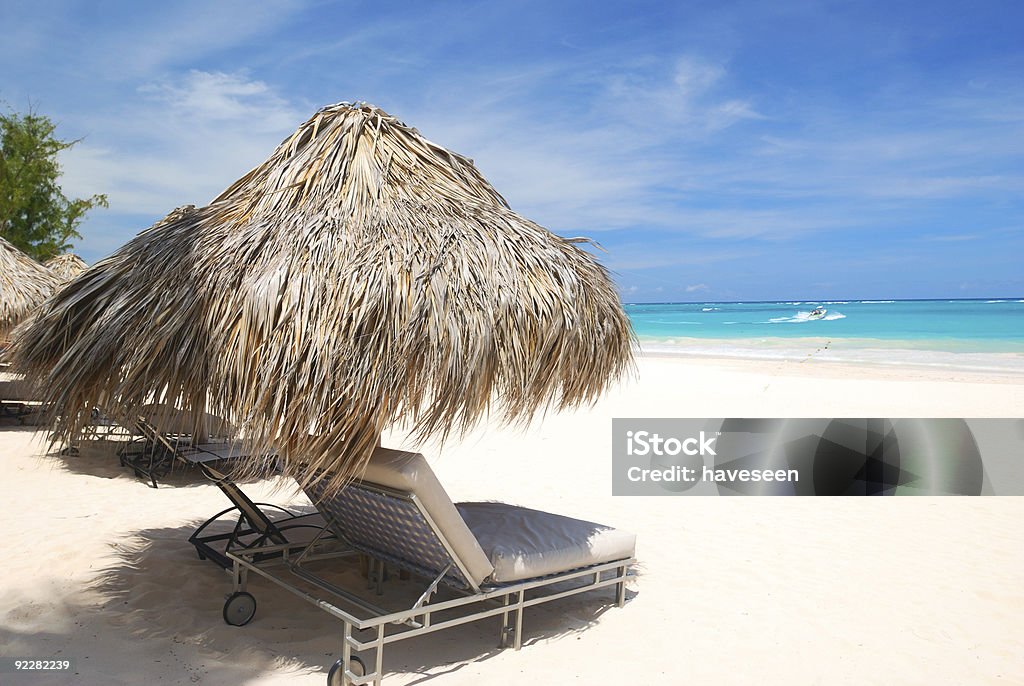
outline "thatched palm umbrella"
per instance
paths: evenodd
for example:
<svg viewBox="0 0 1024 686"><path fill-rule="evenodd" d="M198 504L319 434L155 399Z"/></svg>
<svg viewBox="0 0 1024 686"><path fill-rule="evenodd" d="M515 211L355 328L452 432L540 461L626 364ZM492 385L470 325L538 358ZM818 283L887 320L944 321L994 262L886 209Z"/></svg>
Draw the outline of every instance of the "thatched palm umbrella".
<svg viewBox="0 0 1024 686"><path fill-rule="evenodd" d="M19 337L20 366L48 375L49 396L61 418L54 427L59 434L73 436L93 406L137 407L160 395L198 415L203 407L231 421L254 449L276 448L287 471L303 484L327 478L329 491L340 487L366 463L383 428L405 418L420 437L467 428L492 408L508 421L528 419L537 409L568 407L591 401L630 365L632 333L611 280L591 255L514 212L468 159L427 141L417 131L371 105L343 103L321 109L260 164L207 205L150 228L67 286Z"/></svg>
<svg viewBox="0 0 1024 686"><path fill-rule="evenodd" d="M88 264L78 256L72 253L66 253L53 257L45 262L44 266L52 272L62 284L69 281L88 268Z"/></svg>
<svg viewBox="0 0 1024 686"><path fill-rule="evenodd" d="M0 341L4 340L10 330L32 310L46 299L58 285L58 281L49 271L4 239L0 237Z"/></svg>

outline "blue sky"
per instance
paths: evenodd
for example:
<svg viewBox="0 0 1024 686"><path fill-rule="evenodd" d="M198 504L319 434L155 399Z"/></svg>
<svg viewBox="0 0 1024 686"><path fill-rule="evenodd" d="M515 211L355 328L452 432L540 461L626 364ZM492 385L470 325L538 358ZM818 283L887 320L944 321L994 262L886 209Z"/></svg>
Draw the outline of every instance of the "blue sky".
<svg viewBox="0 0 1024 686"><path fill-rule="evenodd" d="M60 136L85 140L64 156L65 190L76 195L107 192L111 208L90 214L76 250L89 261L100 259L178 204L202 205L269 154L274 146L320 106L344 100L370 101L415 126L430 139L470 157L518 212L565 236L588 235L597 241L626 301L1024 296L1024 6L1017 2L846 2L814 1L633 3L601 2L364 3L360 2L35 2L0 5L0 99L20 111L29 103L58 122Z"/></svg>

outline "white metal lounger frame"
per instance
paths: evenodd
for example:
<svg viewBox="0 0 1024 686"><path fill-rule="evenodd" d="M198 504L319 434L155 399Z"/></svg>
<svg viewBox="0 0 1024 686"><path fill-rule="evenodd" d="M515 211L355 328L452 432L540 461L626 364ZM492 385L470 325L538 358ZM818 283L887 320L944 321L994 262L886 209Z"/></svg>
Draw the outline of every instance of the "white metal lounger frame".
<svg viewBox="0 0 1024 686"><path fill-rule="evenodd" d="M449 561L433 578L417 601L408 609L393 611L375 605L358 596L323 579L302 565L306 562L339 556L339 552L324 556L308 553L316 548L316 540L297 557L290 557L285 549L282 557L265 564L257 564L249 552L240 550L226 551L231 560L235 594L245 593L249 570L269 580L334 616L342 621L342 655L328 676L328 686L381 685L383 677L383 650L387 644L498 615L502 616L499 647L521 648L523 612L528 607L604 587L615 586L616 606L624 607L627 573L635 558L616 560L537 578L500 584L476 584L457 554L415 494L356 480L339 497L359 491L385 498L409 516L406 524L416 528L416 520L428 526L437 543L445 550ZM369 576L376 581L378 595L382 594L383 565L386 560L424 576L426 569L381 550L373 550L354 542L338 524L337 519L324 511L328 524L321 534L331 529L352 547L347 554L366 553L376 562L377 573ZM290 572L333 597L328 599L307 593L275 570L283 563ZM352 671L353 652L374 651L373 669L363 676ZM592 576L590 581L567 589L527 598L526 593L571 580L583 581ZM465 595L449 600L430 602L442 582ZM339 601L371 613L363 619L335 604ZM465 613L434 622L433 614L461 609ZM356 638L352 631L375 630L375 637L367 641ZM260 548L263 553L273 551L272 546Z"/></svg>

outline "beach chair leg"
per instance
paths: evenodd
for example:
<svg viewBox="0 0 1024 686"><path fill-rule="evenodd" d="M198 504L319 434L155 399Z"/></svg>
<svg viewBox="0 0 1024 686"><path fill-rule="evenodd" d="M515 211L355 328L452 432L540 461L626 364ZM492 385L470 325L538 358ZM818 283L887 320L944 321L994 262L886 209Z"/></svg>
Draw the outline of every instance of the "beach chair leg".
<svg viewBox="0 0 1024 686"><path fill-rule="evenodd" d="M510 604L511 593L503 596L502 604L506 608L502 615L502 624L499 647L503 649L512 646L514 650L520 650L522 643L522 620L524 608L523 603L525 596L525 590L516 591L517 598L514 607ZM514 622L509 621L510 612L514 617Z"/></svg>
<svg viewBox="0 0 1024 686"><path fill-rule="evenodd" d="M232 574L233 578L233 592L236 593L246 591L247 581L247 569L242 567L238 561L239 560L233 560Z"/></svg>
<svg viewBox="0 0 1024 686"><path fill-rule="evenodd" d="M373 681L373 686L381 686L383 677L383 656L385 632L385 625L382 624L377 627L377 637L375 643L375 671Z"/></svg>
<svg viewBox="0 0 1024 686"><path fill-rule="evenodd" d="M370 572L369 571L369 557L363 553L359 553L358 556L360 575L364 578L369 579Z"/></svg>
<svg viewBox="0 0 1024 686"><path fill-rule="evenodd" d="M352 654L352 626L347 622L343 622L343 645L342 656L332 667L328 675L327 686L350 686L353 682L349 674L359 677L367 676L365 666L361 659Z"/></svg>
<svg viewBox="0 0 1024 686"><path fill-rule="evenodd" d="M618 584L616 584L616 601L617 607L624 607L625 601L626 579L626 566L617 568L616 572L620 580Z"/></svg>
<svg viewBox="0 0 1024 686"><path fill-rule="evenodd" d="M525 590L518 591L517 607L515 611L515 624L514 641L513 646L516 651L520 650L522 646L522 627L524 607L523 606L523 602L525 598Z"/></svg>
<svg viewBox="0 0 1024 686"><path fill-rule="evenodd" d="M387 578L387 572L386 563L382 560L373 557L369 557L367 571L367 589L375 589L376 595L380 596L383 595L383 583Z"/></svg>
<svg viewBox="0 0 1024 686"><path fill-rule="evenodd" d="M499 648L503 649L509 646L508 634L512 631L512 629L509 624L509 613L507 609L501 614L501 626L499 634ZM510 596L507 594L502 597L502 605L507 608L510 602Z"/></svg>
<svg viewBox="0 0 1024 686"><path fill-rule="evenodd" d="M342 661L343 668L348 668L352 655L352 648L350 642L352 635L352 626L347 622L343 622L343 638ZM347 676L343 681L343 683L347 680Z"/></svg>
<svg viewBox="0 0 1024 686"><path fill-rule="evenodd" d="M156 466L156 452L154 449L149 456L149 462L147 471L145 473L149 478L153 489L158 488L155 472Z"/></svg>
<svg viewBox="0 0 1024 686"><path fill-rule="evenodd" d="M367 556L366 561L366 567L367 589L372 589L374 586L374 572L376 561L374 557Z"/></svg>

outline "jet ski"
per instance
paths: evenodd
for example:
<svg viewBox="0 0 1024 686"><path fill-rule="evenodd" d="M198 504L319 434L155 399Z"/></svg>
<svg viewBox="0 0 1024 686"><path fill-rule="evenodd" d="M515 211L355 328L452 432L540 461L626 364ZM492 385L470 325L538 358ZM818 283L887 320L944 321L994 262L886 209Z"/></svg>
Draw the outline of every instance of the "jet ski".
<svg viewBox="0 0 1024 686"><path fill-rule="evenodd" d="M824 307L818 306L808 314L808 319L822 319L826 315L827 311Z"/></svg>

